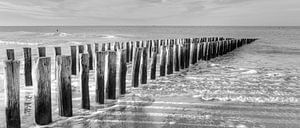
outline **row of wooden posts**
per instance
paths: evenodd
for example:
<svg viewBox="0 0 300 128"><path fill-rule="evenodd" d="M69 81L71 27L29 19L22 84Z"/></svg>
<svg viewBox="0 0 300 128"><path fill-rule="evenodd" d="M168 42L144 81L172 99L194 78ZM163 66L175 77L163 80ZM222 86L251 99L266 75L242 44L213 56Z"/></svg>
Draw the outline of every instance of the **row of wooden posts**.
<svg viewBox="0 0 300 128"><path fill-rule="evenodd" d="M60 116L69 117L73 115L72 110L72 104L71 75L77 75L79 79L79 83L81 88L81 107L84 109L90 109L89 87L89 74L90 70L95 70L96 102L100 104L104 104L106 99L116 99L121 95L126 94L126 83L127 63L132 62L132 74L131 83L133 87L137 87L141 84L146 84L148 79L148 60L151 60L150 65L150 79L155 81L158 55L160 60L159 71L159 76L164 76L167 74L171 74L175 71L179 71L186 68L200 60L206 61L231 51L245 44L249 44L257 39L238 39L218 37L210 37L208 38L191 38L177 39L155 40L141 41L121 43L115 43L113 47L110 43L103 43L101 49L99 49L99 44L95 43L92 51L92 44L87 44L86 53L84 45L75 46L71 46L71 55L62 55L61 47L55 47L55 79L57 80L58 94L58 108ZM24 48L24 66L25 86L34 86L35 122L39 125L46 125L52 122L51 101L51 58L46 56L46 47L38 47L38 56L34 61L32 69L32 63L31 48ZM20 99L19 81L20 75L20 61L14 59L14 49L7 49L7 60L4 61L5 69L5 76L6 110L6 122L8 128L16 128L21 126L20 121L20 107L19 103Z"/></svg>

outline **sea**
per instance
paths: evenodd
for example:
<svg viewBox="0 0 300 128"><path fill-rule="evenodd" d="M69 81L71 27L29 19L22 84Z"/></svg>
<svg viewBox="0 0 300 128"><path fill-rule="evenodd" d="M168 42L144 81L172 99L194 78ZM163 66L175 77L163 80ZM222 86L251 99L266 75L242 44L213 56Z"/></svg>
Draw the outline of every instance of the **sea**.
<svg viewBox="0 0 300 128"><path fill-rule="evenodd" d="M1 26L0 31L0 127L5 127L5 119L4 69L3 62L6 58L6 49L15 49L15 59L21 61L20 80L20 110L22 127L41 127L34 123L34 108L33 87L24 87L24 62L23 47L32 47L32 58L37 57L37 47L46 47L46 55L52 58L52 71L54 67L54 47L61 46L63 55L70 55L70 45L123 42L159 39L168 39L204 37L255 38L259 39L254 42L237 49L227 54L208 61L200 61L196 64L166 77L159 77L155 80L148 80L148 84L142 85L138 88L131 87L131 76L126 77L127 94L116 100L107 100L104 106L95 103L95 88L94 71L90 72L90 85L91 110L80 110L80 87L77 86L78 80L76 76L72 76L73 106L74 118L58 117L56 81L52 75L52 102L53 122L45 127L68 127L72 128L89 127L159 127L229 127L248 128L252 127L281 128L300 128L300 27L294 26L178 26ZM128 74L131 74L131 64L128 64Z"/></svg>

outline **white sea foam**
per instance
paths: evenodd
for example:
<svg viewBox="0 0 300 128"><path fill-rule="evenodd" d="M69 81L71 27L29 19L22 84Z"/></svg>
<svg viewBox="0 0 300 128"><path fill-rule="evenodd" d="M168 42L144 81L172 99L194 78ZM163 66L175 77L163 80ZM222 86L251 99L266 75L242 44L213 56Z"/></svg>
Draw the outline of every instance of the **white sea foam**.
<svg viewBox="0 0 300 128"><path fill-rule="evenodd" d="M55 33L42 33L43 36L52 36L65 37L73 35L71 34L62 32L59 32Z"/></svg>
<svg viewBox="0 0 300 128"><path fill-rule="evenodd" d="M110 38L108 39L112 38L116 38L116 36L112 35L106 35L102 38Z"/></svg>

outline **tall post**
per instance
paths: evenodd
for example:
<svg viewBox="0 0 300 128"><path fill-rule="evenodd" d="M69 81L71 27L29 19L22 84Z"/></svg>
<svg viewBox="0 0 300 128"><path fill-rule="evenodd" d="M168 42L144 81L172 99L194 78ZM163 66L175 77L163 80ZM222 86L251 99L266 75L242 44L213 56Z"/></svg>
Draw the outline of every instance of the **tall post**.
<svg viewBox="0 0 300 128"><path fill-rule="evenodd" d="M174 52L175 50L174 59L175 71L179 71L179 52L178 54L179 49L178 51L179 47L177 43L175 46L175 48Z"/></svg>
<svg viewBox="0 0 300 128"><path fill-rule="evenodd" d="M73 115L72 110L72 96L71 77L71 56L58 56L58 83L57 81L58 87L58 92L59 96L58 97L58 101L59 115L61 116L70 117Z"/></svg>
<svg viewBox="0 0 300 128"><path fill-rule="evenodd" d="M166 50L166 46L161 46L160 62L160 76L165 76L166 72L165 74L166 70L166 53L167 55Z"/></svg>
<svg viewBox="0 0 300 128"><path fill-rule="evenodd" d="M62 55L61 48L62 47L55 47L54 49L55 55L54 53L54 58L55 64L54 65L55 69L54 73L55 71L55 79L57 79L57 65L56 65L58 60L57 57L57 56L61 56Z"/></svg>
<svg viewBox="0 0 300 128"><path fill-rule="evenodd" d="M134 53L132 67L132 86L134 87L138 87L139 85L139 78L138 80L139 76L139 71L140 67L141 55L142 49L140 48L136 48Z"/></svg>
<svg viewBox="0 0 300 128"><path fill-rule="evenodd" d="M95 51L93 52L98 52L99 50L99 45L100 44L96 43L94 45L95 50L94 48Z"/></svg>
<svg viewBox="0 0 300 128"><path fill-rule="evenodd" d="M155 47L153 47L152 56L152 60L150 65L151 67L150 79L154 80L156 77L156 70L157 56L157 48Z"/></svg>
<svg viewBox="0 0 300 128"><path fill-rule="evenodd" d="M186 48L185 44L181 44L180 51L180 62L181 60L180 65L181 63L180 68L183 69L185 68L185 63L186 59L185 56L186 58L185 51L186 53Z"/></svg>
<svg viewBox="0 0 300 128"><path fill-rule="evenodd" d="M77 70L75 69L77 69L76 65L77 63L76 58L77 60L77 51L76 46L71 46L71 52L72 64L71 69L72 67L72 75L76 75L77 74Z"/></svg>
<svg viewBox="0 0 300 128"><path fill-rule="evenodd" d="M46 48L44 47L38 47L38 56L41 57L46 57Z"/></svg>
<svg viewBox="0 0 300 128"><path fill-rule="evenodd" d="M146 48L142 48L141 62L140 66L141 64L140 71L140 78L141 84L147 84L147 65L148 61L147 63L148 57L148 51L147 46Z"/></svg>
<svg viewBox="0 0 300 128"><path fill-rule="evenodd" d="M25 86L32 86L32 63L31 52L31 48L29 48L25 47L24 49L23 47L24 55L24 70L25 82Z"/></svg>
<svg viewBox="0 0 300 128"><path fill-rule="evenodd" d="M93 70L93 54L91 46L91 44L87 44L87 48L89 56L89 69L92 70Z"/></svg>
<svg viewBox="0 0 300 128"><path fill-rule="evenodd" d="M7 54L7 60L15 60L14 49L8 49L6 50Z"/></svg>
<svg viewBox="0 0 300 128"><path fill-rule="evenodd" d="M105 75L104 80L105 78L106 95L107 99L116 99L116 52L114 51L108 51L107 54L106 63L105 67L106 65Z"/></svg>
<svg viewBox="0 0 300 128"><path fill-rule="evenodd" d="M130 49L129 42L126 42L126 62L129 63L130 59Z"/></svg>
<svg viewBox="0 0 300 128"><path fill-rule="evenodd" d="M51 93L51 58L49 57L40 57L42 58L38 58L34 67L34 94L35 114L35 122L40 125L46 125L52 122Z"/></svg>
<svg viewBox="0 0 300 128"><path fill-rule="evenodd" d="M20 110L20 92L19 88L20 88L19 82L20 70L20 61L12 60L6 60L8 61L4 61L4 72L5 70L4 84L6 96L5 97L5 102L6 122L6 127L9 128L19 128L21 127Z"/></svg>
<svg viewBox="0 0 300 128"><path fill-rule="evenodd" d="M104 80L105 70L105 66L106 52L102 51L101 52L97 52L96 59L97 63L96 68L95 74L96 72L95 80L96 78L96 98L95 98L97 103L102 104L104 104L105 94L104 89L105 81L104 83L105 78Z"/></svg>
<svg viewBox="0 0 300 128"><path fill-rule="evenodd" d="M89 90L89 54L80 54L79 57L79 61L81 69L79 76L80 76L79 81L81 89L81 108L86 109L90 109L90 105Z"/></svg>
<svg viewBox="0 0 300 128"><path fill-rule="evenodd" d="M104 42L102 45L101 51L105 51L106 48L104 47L106 46Z"/></svg>
<svg viewBox="0 0 300 128"><path fill-rule="evenodd" d="M118 50L117 53L116 70L117 75L116 77L117 87L116 91L117 93L117 97L120 97L118 96L126 93L126 73L127 69L126 62L126 56L127 50Z"/></svg>
<svg viewBox="0 0 300 128"><path fill-rule="evenodd" d="M167 51L167 74L172 74L173 72L173 58L174 60L173 55L173 48L172 44L169 44Z"/></svg>

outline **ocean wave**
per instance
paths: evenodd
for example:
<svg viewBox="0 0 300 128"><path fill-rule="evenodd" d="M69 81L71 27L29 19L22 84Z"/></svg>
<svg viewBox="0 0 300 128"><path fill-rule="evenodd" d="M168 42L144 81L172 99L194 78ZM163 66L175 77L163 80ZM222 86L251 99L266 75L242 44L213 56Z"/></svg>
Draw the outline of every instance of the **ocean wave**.
<svg viewBox="0 0 300 128"><path fill-rule="evenodd" d="M65 37L73 35L72 34L61 32L58 32L54 33L43 33L40 35L45 36L61 37Z"/></svg>
<svg viewBox="0 0 300 128"><path fill-rule="evenodd" d="M38 45L41 44L36 42L34 43L30 42L26 42L14 41L6 41L0 40L0 44L11 45L13 44L18 45L30 45L31 46Z"/></svg>

